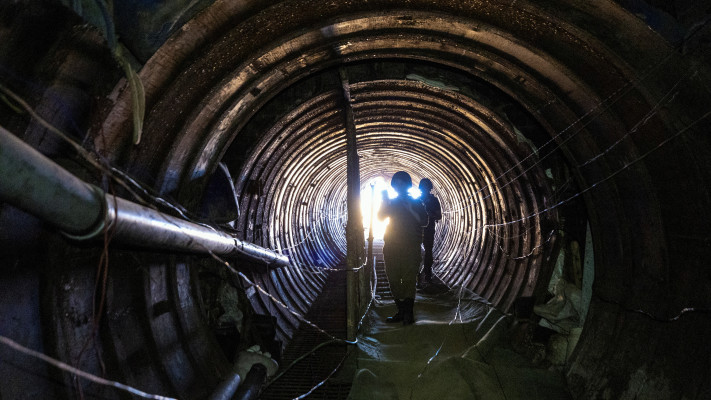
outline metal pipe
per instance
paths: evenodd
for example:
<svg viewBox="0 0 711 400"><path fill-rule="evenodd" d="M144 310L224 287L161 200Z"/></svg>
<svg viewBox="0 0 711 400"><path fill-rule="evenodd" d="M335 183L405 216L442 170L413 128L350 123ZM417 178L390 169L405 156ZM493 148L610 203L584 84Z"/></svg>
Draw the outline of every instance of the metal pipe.
<svg viewBox="0 0 711 400"><path fill-rule="evenodd" d="M92 187L67 171L0 126L0 200L49 222L61 230L72 234L83 235L90 233L94 227L103 222L104 213L103 196Z"/></svg>
<svg viewBox="0 0 711 400"><path fill-rule="evenodd" d="M242 380L240 375L236 371L232 371L228 377L221 382L212 394L208 400L231 400L240 385Z"/></svg>
<svg viewBox="0 0 711 400"><path fill-rule="evenodd" d="M249 350L242 351L238 354L232 370L218 386L209 398L211 400L250 399L258 395L268 376L273 376L278 369L278 364L272 359L270 353L264 353L259 350L259 346L252 346Z"/></svg>
<svg viewBox="0 0 711 400"><path fill-rule="evenodd" d="M222 256L238 256L272 265L289 265L288 257L268 249L243 241L212 227L184 220L112 195L106 195L102 190L79 179L4 129L0 128L0 200L34 215L55 226L74 239L83 240L97 237L107 224L113 228L113 240L148 248L214 254Z"/></svg>
<svg viewBox="0 0 711 400"><path fill-rule="evenodd" d="M240 400L250 400L257 399L266 380L267 374L267 367L259 363L255 363L246 375L242 384L238 388L234 396L235 399Z"/></svg>
<svg viewBox="0 0 711 400"><path fill-rule="evenodd" d="M143 247L201 253L211 253L224 256L240 256L268 264L289 265L288 257L270 250L238 239L225 232L216 229L210 226L193 223L129 201L115 196L107 195L107 223L112 225L114 239L126 243Z"/></svg>

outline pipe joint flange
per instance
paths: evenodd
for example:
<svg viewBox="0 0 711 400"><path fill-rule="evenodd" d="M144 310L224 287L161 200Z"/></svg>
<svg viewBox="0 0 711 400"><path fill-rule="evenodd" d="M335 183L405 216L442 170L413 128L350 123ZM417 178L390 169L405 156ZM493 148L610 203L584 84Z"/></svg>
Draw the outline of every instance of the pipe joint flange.
<svg viewBox="0 0 711 400"><path fill-rule="evenodd" d="M85 233L79 234L74 234L63 231L60 232L69 239L77 241L83 241L93 239L103 232L107 229L110 229L113 224L114 218L109 218L107 201L105 192L100 188L92 184L88 184L101 206L101 210L99 216L94 224L94 226Z"/></svg>

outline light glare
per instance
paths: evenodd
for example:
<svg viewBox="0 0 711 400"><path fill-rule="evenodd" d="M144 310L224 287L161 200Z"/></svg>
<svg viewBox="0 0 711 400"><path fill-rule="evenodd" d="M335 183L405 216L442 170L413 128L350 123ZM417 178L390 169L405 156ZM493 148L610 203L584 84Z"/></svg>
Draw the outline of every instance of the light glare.
<svg viewBox="0 0 711 400"><path fill-rule="evenodd" d="M363 225L365 228L365 237L368 238L368 228L370 227L371 205L371 199L372 197L373 215L374 219L373 224L373 237L376 239L383 239L386 227L389 222L389 218L382 220L378 219L377 214L382 202L382 191L387 191L389 199L395 199L398 195L396 191L388 184L385 181L383 177L376 177L367 183L365 187L362 191L361 200L361 212L363 216ZM408 191L409 196L415 199L420 198L421 192L418 188L413 186ZM371 194L371 185L373 185L374 194Z"/></svg>
<svg viewBox="0 0 711 400"><path fill-rule="evenodd" d="M389 222L389 218L382 220L378 219L377 214L382 202L382 191L386 190L390 199L396 198L397 194L393 188L388 185L382 177L377 177L368 182L362 193L366 195L361 195L361 210L363 217L363 224L366 229L365 232L367 239L370 225L371 209L371 204L373 208L373 237L376 239L383 239L386 226ZM374 193L371 193L371 184L373 188Z"/></svg>
<svg viewBox="0 0 711 400"><path fill-rule="evenodd" d="M408 194L414 199L419 199L422 193L420 189L414 186L409 189L408 190Z"/></svg>

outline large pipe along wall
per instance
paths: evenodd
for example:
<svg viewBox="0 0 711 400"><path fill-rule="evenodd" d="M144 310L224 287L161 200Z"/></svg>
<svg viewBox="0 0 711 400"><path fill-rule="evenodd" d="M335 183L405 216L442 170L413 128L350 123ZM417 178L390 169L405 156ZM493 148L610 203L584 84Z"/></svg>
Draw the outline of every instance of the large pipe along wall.
<svg viewBox="0 0 711 400"><path fill-rule="evenodd" d="M345 2L325 3L306 1L281 1L277 6L216 2L197 14L149 57L139 70L147 98L143 141L132 145L131 95L115 68L93 60L102 78L76 84L96 91L102 105L86 113L79 98L67 111L90 127L80 137L88 147L164 197L194 211L211 202L204 189L221 162L233 178L240 212L232 227L241 239L288 254L293 265L268 271L235 265L261 289L246 293L255 311L277 317L277 337L286 343L300 322L293 312L304 314L324 286L324 270L341 267L345 257L346 173L345 103L338 68L346 69L357 133L362 197L371 195L367 182L405 169L414 179L431 178L445 213L436 237L437 274L448 284L468 287L507 312L518 297L529 296L543 302L556 259L574 237L582 245L590 228L595 278L591 303L579 343L566 371L573 396L597 398L676 395L699 399L709 392L709 349L701 332L711 329L707 313L711 306L707 266L709 199L708 115L710 75L706 65L678 51L636 17L613 2L471 2L436 0ZM109 295L107 299L107 326L98 339L111 368L123 380L161 392L197 398L208 393L228 366L202 321L195 267L210 261L122 249L113 254ZM36 299L57 298L43 331L30 329L30 338L57 337L48 347L55 354L76 358L92 325L78 322L91 313L92 265L83 252L56 238L50 242L45 262L55 267L43 293L27 279ZM89 58L67 38L44 56L24 54L41 62L63 65L56 74L88 67L77 59ZM37 147L50 135L17 116L7 126ZM102 42L93 32L72 33L65 38L78 36L101 50ZM52 100L28 89L38 110ZM67 85L60 74L46 85L58 92ZM100 361L90 356L84 367L99 372ZM38 316L21 319L36 329ZM73 308L72 320L60 317Z"/></svg>

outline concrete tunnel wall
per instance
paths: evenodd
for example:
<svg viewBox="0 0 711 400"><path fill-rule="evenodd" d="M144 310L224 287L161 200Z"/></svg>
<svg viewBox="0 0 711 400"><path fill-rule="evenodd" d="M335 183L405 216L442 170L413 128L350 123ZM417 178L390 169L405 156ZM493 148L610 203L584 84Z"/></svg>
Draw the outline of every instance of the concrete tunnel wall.
<svg viewBox="0 0 711 400"><path fill-rule="evenodd" d="M200 207L209 178L220 161L231 171L241 204L235 230L245 239L267 247L288 250L296 266L268 273L248 272L251 278L294 310L305 312L324 283L319 268L336 266L344 256L345 149L342 96L337 68L346 65L359 137L362 182L405 168L416 177L432 177L446 213L439 235L440 274L447 283L468 286L507 311L518 296L532 296L542 302L559 247L590 223L595 257L593 295L580 342L566 370L570 389L576 398L706 398L711 396L711 355L704 339L710 327L711 277L705 260L709 254L709 79L707 47L674 46L625 9L612 2L512 2L387 1L318 5L308 1L285 1L270 7L249 3L216 2L195 15L145 61L139 71L146 91L145 131L140 145L131 145L130 95L100 35L60 6L6 6L0 36L7 44L1 52L3 84L20 93L36 111L99 155L164 196L193 211ZM3 335L25 338L25 344L83 368L155 392L198 398L208 394L228 365L205 326L193 267L202 260L122 249L111 251L105 317L94 335L92 300L100 248L72 243L11 208L2 205L3 249ZM6 361L1 368L14 384L0 389L0 398L16 398L20 392L72 397L71 378L17 356L1 353ZM69 149L9 99L3 103L3 126L79 172ZM249 299L256 310L278 316L278 336L286 341L299 321L257 290ZM106 389L86 385L86 392L115 397ZM37 26L57 31L50 41ZM78 172L98 182L98 174Z"/></svg>

